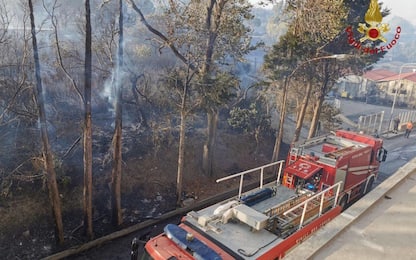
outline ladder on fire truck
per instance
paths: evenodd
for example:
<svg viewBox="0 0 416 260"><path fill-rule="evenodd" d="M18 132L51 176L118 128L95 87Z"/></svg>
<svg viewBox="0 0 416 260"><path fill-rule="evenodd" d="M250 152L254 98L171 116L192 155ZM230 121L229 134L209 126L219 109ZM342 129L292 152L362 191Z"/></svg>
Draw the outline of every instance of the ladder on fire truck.
<svg viewBox="0 0 416 260"><path fill-rule="evenodd" d="M332 134L327 134L325 135L324 135L316 137L302 141L295 143L293 147L291 147L290 152L290 154L288 160L288 165L292 164L294 162L298 159L299 156L303 154L303 148L306 147L316 145L316 144L324 142L327 138L327 137L331 135Z"/></svg>
<svg viewBox="0 0 416 260"><path fill-rule="evenodd" d="M325 157L327 157L331 158L336 159L341 155L354 149L355 147L353 144L352 146L348 146L343 148L326 154Z"/></svg>
<svg viewBox="0 0 416 260"><path fill-rule="evenodd" d="M299 155L301 154L303 149L301 148L291 148L288 160L288 165L290 165L297 160Z"/></svg>
<svg viewBox="0 0 416 260"><path fill-rule="evenodd" d="M293 183L294 179L293 175L285 175L284 178L285 179L284 182L288 187L293 187Z"/></svg>
<svg viewBox="0 0 416 260"><path fill-rule="evenodd" d="M339 192L340 183L338 183L314 195L306 193L266 213L270 217L269 222L269 229L276 231L283 237L287 237L295 231L303 227L304 224L323 214L328 209L335 206ZM337 192L333 192L335 188Z"/></svg>
<svg viewBox="0 0 416 260"><path fill-rule="evenodd" d="M273 218L273 217L281 215L286 211L291 208L304 201L310 196L309 194L305 193L291 199L283 203L278 205L277 207L271 208L265 212L264 213L268 216Z"/></svg>
<svg viewBox="0 0 416 260"><path fill-rule="evenodd" d="M303 212L305 209L305 218L308 219L314 215L316 214L316 210L320 205L320 201L317 199L313 199L308 202L308 203L301 206L292 211L288 211L284 212L276 217L279 224L282 226L289 225L287 224L293 225L297 225L300 223Z"/></svg>

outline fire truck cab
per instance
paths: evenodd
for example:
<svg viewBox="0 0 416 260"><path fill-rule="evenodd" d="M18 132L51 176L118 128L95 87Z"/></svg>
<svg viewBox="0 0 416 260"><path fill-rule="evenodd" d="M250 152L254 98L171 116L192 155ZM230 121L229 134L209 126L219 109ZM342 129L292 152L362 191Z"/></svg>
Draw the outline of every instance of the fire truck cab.
<svg viewBox="0 0 416 260"><path fill-rule="evenodd" d="M292 147L288 156L286 165L283 176L283 183L286 187L294 189L305 189L313 191L319 191L338 182L342 181L340 201L343 206L355 199L367 193L371 188L377 176L380 162L385 161L387 156L387 151L382 147L383 143L382 139L358 133L343 130L339 130L334 133L297 143Z"/></svg>

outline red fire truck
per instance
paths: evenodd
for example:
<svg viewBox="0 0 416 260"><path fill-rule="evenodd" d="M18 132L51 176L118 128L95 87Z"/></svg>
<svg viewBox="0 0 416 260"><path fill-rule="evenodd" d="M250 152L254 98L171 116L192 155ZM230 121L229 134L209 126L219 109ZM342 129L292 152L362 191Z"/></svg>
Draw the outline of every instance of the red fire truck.
<svg viewBox="0 0 416 260"><path fill-rule="evenodd" d="M382 139L348 131L341 130L333 133L295 144L291 149L284 167L284 160L239 173L217 180L219 182L235 178L240 179L238 196L197 211L188 212L179 225L170 224L165 227L163 233L149 240L145 246L145 255L141 259L280 259L290 250L339 214L347 205L370 191L379 169L379 163L386 160L387 152L383 147ZM248 192L242 193L244 176L254 173L258 173L259 187ZM264 184L264 175L269 170L276 171L276 181Z"/></svg>

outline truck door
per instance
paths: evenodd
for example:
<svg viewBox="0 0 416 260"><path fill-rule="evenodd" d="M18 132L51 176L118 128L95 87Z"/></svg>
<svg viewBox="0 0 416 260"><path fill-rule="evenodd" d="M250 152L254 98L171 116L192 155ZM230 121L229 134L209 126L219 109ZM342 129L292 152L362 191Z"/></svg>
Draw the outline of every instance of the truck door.
<svg viewBox="0 0 416 260"><path fill-rule="evenodd" d="M340 186L340 191L342 191L344 190L344 186L346 181L347 172L348 168L348 165L344 165L344 166L337 168L336 169L335 179L333 184L337 183L341 181L342 181L341 185Z"/></svg>

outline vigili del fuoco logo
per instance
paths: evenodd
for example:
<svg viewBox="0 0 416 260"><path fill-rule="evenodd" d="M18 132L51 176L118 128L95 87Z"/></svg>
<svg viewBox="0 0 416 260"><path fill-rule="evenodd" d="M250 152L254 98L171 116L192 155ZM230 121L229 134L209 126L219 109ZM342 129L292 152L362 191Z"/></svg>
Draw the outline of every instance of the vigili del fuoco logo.
<svg viewBox="0 0 416 260"><path fill-rule="evenodd" d="M390 50L396 44L400 37L401 30L401 26L397 26L394 37L387 45L387 40L383 34L390 31L389 25L385 23L382 23L382 15L377 0L370 0L370 4L368 9L365 15L365 23L359 23L357 30L363 36L357 40L354 38L352 25L346 28L348 44L361 51L365 53L374 54ZM377 41L382 41L384 44L378 47L367 47L369 46L373 46L373 44L366 44Z"/></svg>

